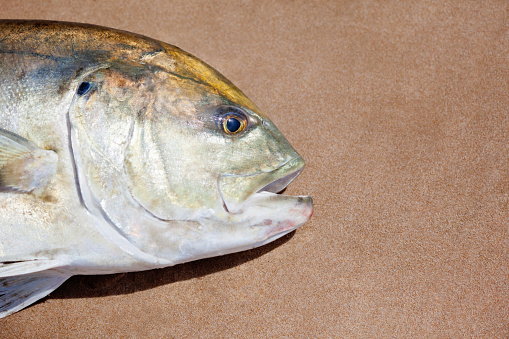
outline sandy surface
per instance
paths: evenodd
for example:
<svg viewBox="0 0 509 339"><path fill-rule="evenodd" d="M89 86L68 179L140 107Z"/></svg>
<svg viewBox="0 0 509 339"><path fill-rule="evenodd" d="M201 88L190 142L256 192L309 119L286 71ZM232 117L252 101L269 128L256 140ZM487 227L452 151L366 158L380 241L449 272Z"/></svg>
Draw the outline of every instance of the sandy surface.
<svg viewBox="0 0 509 339"><path fill-rule="evenodd" d="M310 194L315 200L315 214L309 223L279 241L259 249L159 270L114 276L72 278L48 298L0 322L0 338L151 337L200 338L338 338L509 337L509 66L508 1L373 1L61 1L2 1L0 18L45 19L85 22L132 31L174 44L204 59L236 84L267 113L307 161L307 168L285 194Z"/></svg>

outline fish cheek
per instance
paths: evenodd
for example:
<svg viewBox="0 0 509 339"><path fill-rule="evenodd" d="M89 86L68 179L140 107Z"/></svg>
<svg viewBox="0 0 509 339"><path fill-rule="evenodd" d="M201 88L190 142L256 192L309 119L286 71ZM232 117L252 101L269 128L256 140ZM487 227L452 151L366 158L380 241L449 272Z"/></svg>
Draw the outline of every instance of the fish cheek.
<svg viewBox="0 0 509 339"><path fill-rule="evenodd" d="M196 137L187 129L183 128L178 124L147 119L135 123L126 155L125 168L131 183L131 191L135 199L149 211L159 218L167 220L178 218L187 218L194 213L216 206L219 199L217 192L217 180L206 167L208 162L203 163L203 155L208 150L197 142Z"/></svg>
<svg viewBox="0 0 509 339"><path fill-rule="evenodd" d="M198 85L179 79L175 79L164 74L158 74L164 86L158 87L154 99L143 116L136 120L133 127L132 136L127 149L125 167L131 183L131 191L135 199L145 208L159 218L166 220L174 219L178 214L188 219L190 215L211 209L222 208L217 187L218 174L216 162L211 162L218 146L222 146L223 140L219 138L220 145L217 145L218 138L214 136L210 129L217 129L210 111L223 101L212 93L204 90Z"/></svg>

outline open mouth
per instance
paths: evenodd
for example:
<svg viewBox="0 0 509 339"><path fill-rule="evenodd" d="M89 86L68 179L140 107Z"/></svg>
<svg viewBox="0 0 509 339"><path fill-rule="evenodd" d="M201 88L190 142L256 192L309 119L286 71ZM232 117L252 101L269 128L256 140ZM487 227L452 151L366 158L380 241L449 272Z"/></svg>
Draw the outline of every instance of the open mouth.
<svg viewBox="0 0 509 339"><path fill-rule="evenodd" d="M301 157L297 156L274 170L266 172L259 172L255 174L242 176L224 175L218 181L219 190L223 203L224 210L228 213L228 222L234 224L242 224L241 231L243 242L248 236L248 240L243 246L235 246L235 251L243 250L261 246L277 239L291 232L305 223L310 219L313 213L313 199L308 196L293 196L277 194L283 190L303 171L304 161Z"/></svg>
<svg viewBox="0 0 509 339"><path fill-rule="evenodd" d="M288 161L272 171L268 172L264 172L243 176L231 176L229 175L221 176L219 180L219 189L225 210L230 213L239 213L252 204L261 193L265 194L270 193L276 194L284 190L302 171L304 167L304 160L299 156Z"/></svg>
<svg viewBox="0 0 509 339"><path fill-rule="evenodd" d="M302 166L301 168L279 179L277 179L270 183L258 191L259 192L263 192L280 193L302 172L303 168Z"/></svg>

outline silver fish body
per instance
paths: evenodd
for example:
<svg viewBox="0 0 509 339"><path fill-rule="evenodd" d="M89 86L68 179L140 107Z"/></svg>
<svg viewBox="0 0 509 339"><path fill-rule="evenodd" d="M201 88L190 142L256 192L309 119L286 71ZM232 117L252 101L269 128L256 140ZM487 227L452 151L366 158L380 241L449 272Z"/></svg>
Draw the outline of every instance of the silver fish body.
<svg viewBox="0 0 509 339"><path fill-rule="evenodd" d="M90 25L33 21L0 21L0 317L16 312L48 294L73 274L102 274L144 270L169 266L188 261L249 249L272 241L304 224L311 216L313 207L311 197L293 197L278 194L302 171L304 161L272 123L242 92L215 70L193 56L171 45L133 34Z"/></svg>

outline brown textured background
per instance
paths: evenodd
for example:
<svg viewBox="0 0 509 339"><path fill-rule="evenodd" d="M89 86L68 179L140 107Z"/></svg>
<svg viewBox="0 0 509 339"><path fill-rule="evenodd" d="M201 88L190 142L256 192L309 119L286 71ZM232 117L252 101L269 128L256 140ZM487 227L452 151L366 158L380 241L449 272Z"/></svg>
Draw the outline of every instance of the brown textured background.
<svg viewBox="0 0 509 339"><path fill-rule="evenodd" d="M136 32L177 45L207 61L234 82L268 114L307 161L307 169L288 189L286 194L311 194L315 201L315 214L308 224L274 244L248 252L209 259L160 270L109 277L74 277L45 300L0 322L0 336L5 338L130 337L228 337L251 338L468 337L509 338L509 34L507 1L177 1L0 1L0 18L49 19L93 23Z"/></svg>

